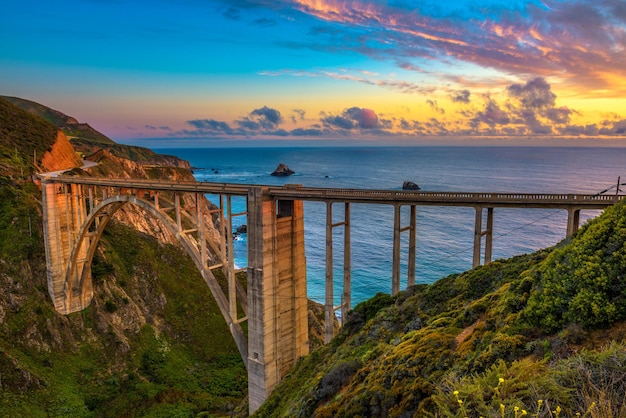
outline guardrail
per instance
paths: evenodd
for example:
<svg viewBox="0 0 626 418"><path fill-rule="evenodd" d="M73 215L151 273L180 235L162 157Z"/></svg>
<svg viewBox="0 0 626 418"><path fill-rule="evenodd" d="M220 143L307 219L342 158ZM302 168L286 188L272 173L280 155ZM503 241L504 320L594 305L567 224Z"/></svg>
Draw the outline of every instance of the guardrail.
<svg viewBox="0 0 626 418"><path fill-rule="evenodd" d="M490 204L496 207L548 207L578 205L591 208L602 208L620 201L625 195L620 195L544 193L508 193L433 191L383 190L377 189L331 188L305 187L293 184L278 186L247 184L152 180L148 179L126 179L60 176L52 178L46 178L45 182L70 183L109 187L147 189L163 191L196 192L242 196L247 196L251 187L264 187L268 194L277 198L319 201L341 201L345 202L391 204L398 203L428 205L455 206L473 206Z"/></svg>

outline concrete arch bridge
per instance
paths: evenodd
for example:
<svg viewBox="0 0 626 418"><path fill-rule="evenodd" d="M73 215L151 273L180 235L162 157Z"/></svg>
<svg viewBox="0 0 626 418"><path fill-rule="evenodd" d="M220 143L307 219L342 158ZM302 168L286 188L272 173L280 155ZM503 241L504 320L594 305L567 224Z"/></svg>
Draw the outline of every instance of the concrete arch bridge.
<svg viewBox="0 0 626 418"><path fill-rule="evenodd" d="M623 196L559 194L471 193L312 188L295 185L274 186L128 179L114 179L58 176L42 178L44 229L49 294L57 311L64 314L80 311L89 305L93 297L91 263L99 240L109 220L123 205L135 205L160 221L176 238L190 255L214 297L227 323L248 371L250 412L255 411L300 357L308 354L308 337L304 210L303 201L320 201L326 203L326 289L325 294L326 342L333 337L333 322L336 310L348 311L351 307L350 282L350 208L352 204L385 204L394 206L393 244L391 282L392 295L400 291L400 235L406 231L409 235L407 286L415 284L416 206L462 206L475 208L473 265L490 262L493 232L494 208L545 208L566 210L568 214L566 236L573 234L578 228L580 211L602 209L618 202ZM248 240L247 289L236 280L232 236L232 217L246 215ZM333 280L333 228L344 229L342 248L344 258L342 304L334 307ZM244 196L247 200L247 212L231 213L232 196ZM208 233L207 215L219 218L220 240ZM334 204L344 204L343 221L333 223ZM223 290L212 273L220 268L227 279L227 288ZM409 224L402 227L400 211L403 206L410 206ZM216 208L207 204L205 194L218 195L219 203ZM191 206L181 204L183 195L191 195L195 204ZM248 321L247 336L240 325L243 321ZM486 224L483 228L483 209L486 209Z"/></svg>

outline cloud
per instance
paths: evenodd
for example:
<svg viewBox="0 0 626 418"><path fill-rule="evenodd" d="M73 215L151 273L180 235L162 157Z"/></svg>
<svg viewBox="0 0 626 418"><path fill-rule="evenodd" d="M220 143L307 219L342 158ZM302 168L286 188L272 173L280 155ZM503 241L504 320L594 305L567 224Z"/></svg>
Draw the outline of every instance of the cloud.
<svg viewBox="0 0 626 418"><path fill-rule="evenodd" d="M467 104L470 103L470 91L466 89L454 92L451 96L452 101L458 103L463 103Z"/></svg>
<svg viewBox="0 0 626 418"><path fill-rule="evenodd" d="M550 135L554 134L567 135L596 135L603 132L614 135L619 131L619 126L615 126L610 122L605 122L604 131L598 129L595 124L581 125L570 125L572 115L580 113L565 106L557 106L556 102L557 96L552 92L550 84L543 77L535 77L524 83L514 83L505 88L506 97L502 103L490 96L484 96L484 103L481 110L465 109L457 114L467 118L471 130L468 134L475 135ZM455 132L461 132L458 128Z"/></svg>
<svg viewBox="0 0 626 418"><path fill-rule="evenodd" d="M349 118L341 116L327 116L322 119L323 125L330 127L334 127L346 130L350 130L354 128L355 124L353 120Z"/></svg>
<svg viewBox="0 0 626 418"><path fill-rule="evenodd" d="M291 109L288 118L296 127L289 129L283 127L284 118L278 109L266 106L254 109L247 114L229 123L213 119L195 119L187 122L193 129L171 133L170 136L209 137L282 137L286 138L321 137L333 138L354 136L367 137L377 136L381 138L395 135L408 136L526 136L530 135L545 136L551 135L584 136L602 135L611 136L626 136L626 120L616 114L603 114L604 122L596 124L571 124L572 117L581 113L566 106L559 106L550 84L542 77L534 77L525 82L509 84L499 92L472 97L473 106L466 106L464 101L470 98L470 91L454 91L450 97L458 97L464 105L456 114L460 118L452 121L434 117L422 120L379 114L372 109L353 106L338 112L323 111L315 118L308 117L304 109ZM425 104L443 116L444 112L435 99L425 99ZM152 130L157 128L148 124Z"/></svg>
<svg viewBox="0 0 626 418"><path fill-rule="evenodd" d="M251 131L257 131L260 129L261 125L257 122L248 118L249 117L245 117L245 118L237 120L233 122L242 128Z"/></svg>
<svg viewBox="0 0 626 418"><path fill-rule="evenodd" d="M559 124L566 124L570 122L570 116L573 112L569 108L565 107L558 108L551 108L546 110L546 117L554 123Z"/></svg>
<svg viewBox="0 0 626 418"><path fill-rule="evenodd" d="M256 117L262 127L269 128L274 127L283 122L280 112L278 110L270 108L265 106L262 108L253 110L251 113L251 116Z"/></svg>
<svg viewBox="0 0 626 418"><path fill-rule="evenodd" d="M484 123L492 127L496 125L505 125L510 123L510 117L507 112L500 108L499 104L489 98L487 102L486 102L483 110L476 113L471 121L471 126L477 129L480 125L480 123Z"/></svg>
<svg viewBox="0 0 626 418"><path fill-rule="evenodd" d="M406 81L385 78L378 74L364 70L355 70L343 69L339 71L319 70L296 70L284 69L276 71L262 71L258 73L260 75L274 77L287 76L316 78L321 77L339 80L345 80L377 87L385 88L407 94L429 94L435 92L437 89L431 86L426 86Z"/></svg>
<svg viewBox="0 0 626 418"><path fill-rule="evenodd" d="M264 18L260 18L255 20L251 23L254 25L265 27L272 27L276 25L276 21L272 19Z"/></svg>
<svg viewBox="0 0 626 418"><path fill-rule="evenodd" d="M624 119L619 121L607 123L607 126L600 129L599 132L601 135L620 136L626 136L626 119Z"/></svg>
<svg viewBox="0 0 626 418"><path fill-rule="evenodd" d="M561 135L572 136L583 136L581 135L590 136L597 136L599 132L597 125L593 124L587 125L574 125L566 126L558 130Z"/></svg>
<svg viewBox="0 0 626 418"><path fill-rule="evenodd" d="M325 126L332 128L337 128L345 130L359 129L366 130L371 130L379 127L378 117L374 110L356 107L345 109L341 115L335 115L325 116L321 119Z"/></svg>
<svg viewBox="0 0 626 418"><path fill-rule="evenodd" d="M300 109L293 109L292 112L295 113L291 115L291 120L294 124L298 122L298 121L302 121L305 119L305 115L306 113L304 110Z"/></svg>
<svg viewBox="0 0 626 418"><path fill-rule="evenodd" d="M235 133L228 123L222 121L218 121L213 119L196 119L187 121L187 123L195 128L199 133L203 133L209 136L217 134L220 135L232 135ZM184 131L188 133L190 131Z"/></svg>
<svg viewBox="0 0 626 418"><path fill-rule="evenodd" d="M450 64L463 62L513 75L536 74L545 77L559 77L560 83L584 96L592 90L611 97L622 97L626 92L626 77L622 71L626 66L626 39L625 35L626 9L622 0L578 0L574 1L552 0L524 3L490 3L489 7L474 7L472 3L456 7L452 14L446 7L405 7L402 2L371 2L328 0L298 0L293 2L277 1L287 8L292 8L326 24L326 30L310 33L308 41L283 43L289 48L306 48L334 53L354 52L379 60L388 60L405 69L422 70L422 63L435 62Z"/></svg>
<svg viewBox="0 0 626 418"><path fill-rule="evenodd" d="M509 96L518 100L523 108L530 109L543 109L553 107L555 103L556 95L552 93L550 85L542 77L538 77L523 84L516 84L510 85L507 89Z"/></svg>
<svg viewBox="0 0 626 418"><path fill-rule="evenodd" d="M378 127L378 117L374 111L370 109L361 108L353 107L347 110L343 113L350 116L356 123L359 128L364 129L373 129Z"/></svg>
<svg viewBox="0 0 626 418"><path fill-rule="evenodd" d="M401 118L399 124L399 128L403 130L404 131L410 131L419 132L423 131L422 123L416 120L407 120L403 118Z"/></svg>
<svg viewBox="0 0 626 418"><path fill-rule="evenodd" d="M234 123L244 130L250 131L250 134L254 134L261 133L270 134L269 131L275 130L278 126L278 125L282 123L283 119L279 111L265 106L264 107L255 109L247 116L234 121Z"/></svg>
<svg viewBox="0 0 626 418"><path fill-rule="evenodd" d="M344 109L340 114L320 113L319 122L289 130L280 127L283 121L280 111L266 106L252 110L248 115L235 119L231 124L213 119L196 119L187 121L195 130L184 130L170 134L170 136L217 137L231 136L242 137L266 136L295 137L344 136L352 132L369 132L388 136L394 125L391 120L379 120L378 116L374 110L366 108L354 107ZM305 122L305 111L300 109L293 109L292 121Z"/></svg>
<svg viewBox="0 0 626 418"><path fill-rule="evenodd" d="M314 137L323 135L324 133L325 132L320 129L314 128L297 128L293 130L289 133L293 136L300 137Z"/></svg>
<svg viewBox="0 0 626 418"><path fill-rule="evenodd" d="M432 109L438 113L443 114L445 114L445 110L444 109L439 107L437 101L435 100L427 99L426 102L431 108Z"/></svg>

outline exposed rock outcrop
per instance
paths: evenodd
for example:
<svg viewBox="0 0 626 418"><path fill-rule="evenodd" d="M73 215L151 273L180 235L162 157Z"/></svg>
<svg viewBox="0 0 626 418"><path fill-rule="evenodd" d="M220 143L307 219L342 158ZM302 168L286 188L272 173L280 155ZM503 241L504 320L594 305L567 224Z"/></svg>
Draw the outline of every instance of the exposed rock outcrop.
<svg viewBox="0 0 626 418"><path fill-rule="evenodd" d="M404 190L419 190L421 189L419 185L411 181L404 181L402 188Z"/></svg>
<svg viewBox="0 0 626 418"><path fill-rule="evenodd" d="M172 181L195 181L193 175L190 170L183 168L158 166L154 167L135 162L125 158L117 157L107 150L102 149L87 158L87 160L96 162L99 164L84 170L92 176L112 177L129 179L134 178L157 178ZM116 213L115 218L121 222L134 227L139 231L158 238L161 242L174 244L179 241L158 221L153 217L148 215L141 210L131 205L126 205ZM207 211L216 207L210 202L205 199L206 211L204 224L207 225L207 231L212 242L220 242L218 217L213 218ZM195 196L191 194L181 194L181 207L196 207ZM165 203L168 197L163 195L159 198Z"/></svg>
<svg viewBox="0 0 626 418"><path fill-rule="evenodd" d="M82 162L79 156L75 152L66 135L60 130L57 133L56 141L49 150L44 153L41 160L41 167L43 171L54 171L73 168L82 166Z"/></svg>
<svg viewBox="0 0 626 418"><path fill-rule="evenodd" d="M280 163L276 169L271 173L272 176L276 176L283 177L290 176L296 173L294 172L296 171L291 170L288 166L282 163Z"/></svg>

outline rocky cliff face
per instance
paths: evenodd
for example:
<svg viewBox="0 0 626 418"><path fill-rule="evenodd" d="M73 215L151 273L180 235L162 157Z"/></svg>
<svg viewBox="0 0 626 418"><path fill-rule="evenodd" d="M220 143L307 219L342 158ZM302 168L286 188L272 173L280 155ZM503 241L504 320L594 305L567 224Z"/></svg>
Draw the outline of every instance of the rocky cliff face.
<svg viewBox="0 0 626 418"><path fill-rule="evenodd" d="M60 129L57 133L56 141L49 150L44 153L41 160L41 167L43 171L55 171L82 166L82 161L74 150L67 137Z"/></svg>
<svg viewBox="0 0 626 418"><path fill-rule="evenodd" d="M48 294L41 208L41 191L32 183L30 174L41 169L52 170L80 166L73 158L75 153L53 125L0 98L0 416L71 416L75 417L168 416L224 415L244 398L246 384L245 369L227 327L205 283L189 257L181 248L156 239L155 226L145 223L148 217L137 213L119 214L126 224L140 227L150 234L141 233L119 222L109 222L91 264L95 298L87 309L71 315L61 316L54 310ZM164 165L146 166L100 152L99 165L90 170L95 175L193 180L189 170ZM128 153L153 154L129 148ZM80 168L71 173L86 175ZM45 161L34 162L33 155Z"/></svg>
<svg viewBox="0 0 626 418"><path fill-rule="evenodd" d="M195 181L192 172L184 167L166 166L153 166L135 162L128 159L118 157L106 150L100 150L85 159L96 162L99 164L84 171L93 176L123 178L127 179L134 178L157 178L172 181ZM134 228L141 232L155 237L165 243L174 244L178 242L161 223L140 209L130 205L126 205L115 214L117 220ZM207 233L214 242L220 242L220 227L217 216L214 218L206 212L214 207L211 203L205 200L206 209L204 222L207 227ZM190 194L182 194L181 206L191 208L196 206L195 197ZM183 162L175 156L171 158Z"/></svg>

